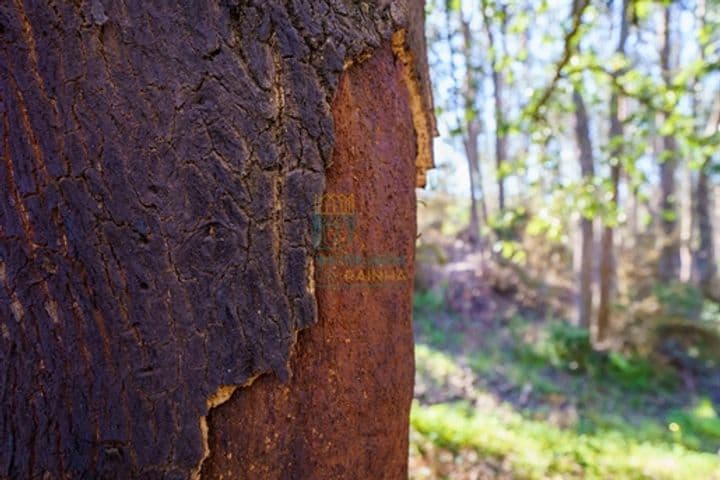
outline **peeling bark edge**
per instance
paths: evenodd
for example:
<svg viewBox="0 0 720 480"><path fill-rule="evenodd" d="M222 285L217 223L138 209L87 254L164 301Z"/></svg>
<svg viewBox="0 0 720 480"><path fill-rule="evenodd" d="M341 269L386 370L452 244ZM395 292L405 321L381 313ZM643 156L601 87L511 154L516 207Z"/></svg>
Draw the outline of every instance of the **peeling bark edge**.
<svg viewBox="0 0 720 480"><path fill-rule="evenodd" d="M404 0L407 2L393 2L391 9L396 8L404 13L396 15L400 28L393 33L392 40L392 47L395 54L403 63L405 67L405 82L410 96L411 108L416 136L417 148L417 187L424 187L426 183L426 174L427 170L434 168L433 138L438 136L434 108L427 53L427 44L425 34L425 6L423 1L413 0Z"/></svg>
<svg viewBox="0 0 720 480"><path fill-rule="evenodd" d="M409 94L409 98L417 144L416 171L416 186L421 187L426 186L426 172L434 167L432 140L436 134L435 119L432 108L432 98L428 82L423 80L425 78L418 69L417 55L407 43L407 29L402 29L393 34L392 45L393 51L398 59L404 63L404 82Z"/></svg>
<svg viewBox="0 0 720 480"><path fill-rule="evenodd" d="M202 480L202 468L205 461L210 455L210 449L208 439L209 431L207 418L211 410L228 401L237 389L250 386L260 374L249 379L244 385L239 386L235 385L225 385L220 387L207 401L207 411L206 415L200 417L199 421L203 447L203 455L196 466L191 473L190 480Z"/></svg>

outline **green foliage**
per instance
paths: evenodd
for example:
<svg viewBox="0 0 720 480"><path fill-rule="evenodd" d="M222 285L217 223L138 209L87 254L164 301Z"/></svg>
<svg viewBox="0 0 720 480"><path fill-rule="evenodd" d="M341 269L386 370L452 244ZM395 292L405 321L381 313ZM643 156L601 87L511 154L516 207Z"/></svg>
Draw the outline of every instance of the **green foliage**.
<svg viewBox="0 0 720 480"><path fill-rule="evenodd" d="M701 398L693 408L672 412L668 417L668 428L675 438L675 440L680 442L693 448L699 449L706 445L712 445L716 451L720 446L720 420L710 399L706 398Z"/></svg>
<svg viewBox="0 0 720 480"><path fill-rule="evenodd" d="M521 361L529 365L550 365L555 368L570 373L587 375L631 389L643 391L660 388L664 389L674 384L675 377L673 372L642 358L627 355L617 352L606 352L598 351L593 348L588 330L563 322L552 322L546 329L540 332L538 338L529 344L519 338L516 344L516 352Z"/></svg>
<svg viewBox="0 0 720 480"><path fill-rule="evenodd" d="M424 377L429 378L439 383L445 383L449 377L456 375L460 372L460 368L454 361L452 357L427 345L421 344L415 345L415 357L416 371Z"/></svg>
<svg viewBox="0 0 720 480"><path fill-rule="evenodd" d="M493 246L493 251L501 255L505 259L517 264L522 264L526 261L527 255L521 243L516 241L508 240L499 240Z"/></svg>
<svg viewBox="0 0 720 480"><path fill-rule="evenodd" d="M440 291L432 290L414 292L413 299L413 312L414 322L419 328L419 335L422 340L433 346L445 346L454 341L458 334L455 332L447 330L441 326L440 317L446 318L451 317L447 312L448 308L445 302L444 295L445 285Z"/></svg>
<svg viewBox="0 0 720 480"><path fill-rule="evenodd" d="M469 223L470 218L469 207L468 209L469 202L454 202L447 205L443 212L442 220L441 232L443 235L450 236L456 235L465 228L466 228Z"/></svg>
<svg viewBox="0 0 720 480"><path fill-rule="evenodd" d="M447 403L430 406L413 405L411 420L415 433L410 437L417 450L425 441L450 451L458 463L470 462L467 449L472 449L484 462L493 459L515 478L538 479L560 478L567 479L720 479L720 457L714 454L720 447L720 425L714 404L708 399L702 399L691 408L670 407L655 411L657 399L670 400L669 406L688 396L678 389L681 385L663 368L633 356L592 351L588 331L566 323L539 324L514 314L504 324L515 348L507 348L499 333L471 356L469 364L483 381L475 384L479 390L485 385L495 385L504 392L501 399L517 399L517 392L530 392L532 399L521 400L524 412L515 411L506 403ZM446 344L434 346L421 344L416 347L416 366L421 386L447 393L449 386L463 384L465 372ZM576 419L558 426L551 418L569 404L578 410ZM431 311L437 307L437 301L423 300L417 303Z"/></svg>
<svg viewBox="0 0 720 480"><path fill-rule="evenodd" d="M415 292L413 296L413 309L418 313L424 314L435 313L443 310L444 304L444 300L442 295L434 290Z"/></svg>
<svg viewBox="0 0 720 480"><path fill-rule="evenodd" d="M700 316L705 304L705 299L703 294L698 288L686 283L678 282L667 284L657 284L654 288L654 294L663 308L663 312L667 315L674 316L679 316L687 318L696 318Z"/></svg>
<svg viewBox="0 0 720 480"><path fill-rule="evenodd" d="M585 372L593 370L600 360L600 353L595 351L592 347L588 329L576 327L564 322L552 322L549 329L541 338L537 345L531 347L538 357L545 360L554 366L576 372Z"/></svg>
<svg viewBox="0 0 720 480"><path fill-rule="evenodd" d="M448 335L445 330L444 330L438 326L434 318L430 316L420 315L415 315L415 323L419 326L420 332L420 338L421 338L431 345L436 346L445 346L448 342Z"/></svg>
<svg viewBox="0 0 720 480"><path fill-rule="evenodd" d="M488 220L488 226L493 232L496 238L500 240L516 240L520 238L530 216L528 210L523 207L511 208L491 216Z"/></svg>

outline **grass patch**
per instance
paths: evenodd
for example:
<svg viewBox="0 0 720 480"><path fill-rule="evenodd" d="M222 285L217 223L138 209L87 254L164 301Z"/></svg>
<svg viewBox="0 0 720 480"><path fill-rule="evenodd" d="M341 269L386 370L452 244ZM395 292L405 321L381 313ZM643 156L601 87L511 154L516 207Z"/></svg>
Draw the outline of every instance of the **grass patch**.
<svg viewBox="0 0 720 480"><path fill-rule="evenodd" d="M668 417L668 428L672 433L676 440L696 449L712 449L720 453L720 419L711 401L707 397L699 400L693 408L672 412Z"/></svg>
<svg viewBox="0 0 720 480"><path fill-rule="evenodd" d="M515 412L502 410L492 411L476 411L464 403L450 403L424 406L414 403L411 415L411 424L415 430L438 446L456 452L468 448L475 449L481 457L488 456L509 464L515 478L530 480L552 478L577 479L671 479L683 480L720 479L720 456L712 454L694 452L678 444L636 440L614 430L597 430L591 434L570 430L564 430L544 422L527 419Z"/></svg>

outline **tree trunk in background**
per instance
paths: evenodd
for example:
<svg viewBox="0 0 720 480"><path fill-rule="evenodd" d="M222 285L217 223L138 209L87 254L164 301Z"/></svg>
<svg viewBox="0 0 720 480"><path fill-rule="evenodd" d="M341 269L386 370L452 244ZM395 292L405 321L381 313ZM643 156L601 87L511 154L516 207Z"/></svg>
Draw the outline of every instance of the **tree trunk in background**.
<svg viewBox="0 0 720 480"><path fill-rule="evenodd" d="M478 212L478 201L477 197L478 189L478 185L481 185L482 179L479 169L478 160L478 137L479 135L477 122L471 121L468 125L466 136L463 140L464 147L468 165L470 189L470 223L468 227L468 240L470 244L477 245L479 241L480 229L480 220ZM484 205L484 199L480 198L483 203L483 222L487 221Z"/></svg>
<svg viewBox="0 0 720 480"><path fill-rule="evenodd" d="M694 271L693 278L702 291L711 296L715 296L712 291L713 281L717 272L715 253L713 243L714 233L712 224L710 187L709 182L708 161L700 169L693 197L693 212L698 233L698 247L693 253L693 267Z"/></svg>
<svg viewBox="0 0 720 480"><path fill-rule="evenodd" d="M492 74L494 89L495 115L496 130L495 137L496 161L496 171L498 187L498 209L501 213L505 208L506 201L505 196L505 175L503 171L506 160L507 144L507 139L505 131L503 110L504 108L502 98L502 79L499 71L495 71L493 66L493 76Z"/></svg>
<svg viewBox="0 0 720 480"><path fill-rule="evenodd" d="M668 282L679 278L680 266L680 237L677 219L677 214L675 178L677 165L677 147L675 138L671 134L662 138L663 150L661 154L660 171L661 194L659 207L661 218L662 235L660 239L661 243L658 274L661 281ZM671 77L670 72L671 37L671 6L667 5L664 10L662 30L663 45L660 54L660 61L666 85L670 84Z"/></svg>
<svg viewBox="0 0 720 480"><path fill-rule="evenodd" d="M0 399L0 478L184 479L219 478L230 469L234 478L291 478L312 471L310 478L379 478L386 466L399 477L405 475L413 358L410 319L415 204L414 187L431 163L429 143L434 132L422 33L423 2L411 2L408 10L335 0L304 2L214 2L161 6L135 0L123 2L51 2L30 9L20 0L0 4L0 299ZM273 476L258 477L251 463L235 464L224 440L236 422L261 423L266 429L245 430L238 456L268 439L293 457ZM322 263L313 257L329 238L333 246L355 234L368 242L353 252L361 261L333 279L352 289L324 291L321 284ZM331 158L338 162L328 173L328 187L369 207L352 222L342 215L319 219L315 207L324 191ZM354 98L346 79L333 105L342 71L375 53L359 77L377 77L368 96L366 83ZM302 398L302 409L289 411L279 403L249 404L241 399L270 390L285 398ZM224 407L225 423L207 422L207 415L236 391L238 400ZM331 197L329 211L346 208L352 203L345 197ZM361 169L337 182L338 168ZM299 333L317 322L316 288L322 324ZM376 102L393 105L382 112ZM348 95L357 101L350 113Z"/></svg>
<svg viewBox="0 0 720 480"><path fill-rule="evenodd" d="M696 229L698 236L697 248L693 252L692 273L691 278L700 288L706 296L717 300L720 296L715 284L717 279L717 261L715 253L712 207L713 202L709 171L711 158L706 158L700 169L692 197L692 205L693 225ZM704 130L703 135L707 136L715 134L720 126L720 90L718 90ZM706 24L706 2L702 0L697 3L696 18L702 29ZM700 96L694 96L694 110L697 118L699 112ZM700 44L701 59L705 60L705 54L704 45Z"/></svg>
<svg viewBox="0 0 720 480"><path fill-rule="evenodd" d="M477 195L480 194L482 205L482 221L487 222L487 213L482 186L482 177L479 164L478 145L478 140L480 133L480 120L477 111L478 84L472 64L473 60L471 48L472 44L472 37L469 24L462 16L462 12L459 12L463 39L463 52L465 65L464 112L473 112L467 123L466 133L463 142L468 165L471 195L469 235L470 244L477 244L479 240L480 222L477 206L478 202Z"/></svg>
<svg viewBox="0 0 720 480"><path fill-rule="evenodd" d="M610 327L612 302L614 294L615 273L614 244L614 226L606 224L603 230L601 239L600 280L600 296L596 329L594 337L597 344L602 345L607 339ZM613 91L610 101L610 128L609 133L610 141L623 135L623 128L620 117L619 108L619 97L616 91ZM617 206L619 201L619 186L621 167L619 156L622 152L617 147L611 152L611 156L616 158L616 162L611 165L612 203ZM620 23L619 43L616 52L623 55L628 34L628 0L623 0Z"/></svg>
<svg viewBox="0 0 720 480"><path fill-rule="evenodd" d="M495 122L495 149L496 171L498 190L498 209L501 213L505 207L505 178L502 174L503 165L506 160L507 152L507 137L505 129L503 94L503 81L502 74L499 70L499 55L505 50L501 48L501 42L497 42L492 28L490 19L486 13L487 1L482 1L482 12L489 44L493 49L494 53L491 62L494 104ZM504 38L504 29L507 21L505 16L501 21L501 38Z"/></svg>
<svg viewBox="0 0 720 480"><path fill-rule="evenodd" d="M580 266L579 270L578 325L590 328L592 315L593 248L594 244L593 220L583 216L580 221L581 239ZM592 146L589 129L589 121L583 98L576 88L573 92L573 100L575 108L576 123L575 127L577 140L580 152L579 161L582 175L584 182L591 182L594 175L594 166Z"/></svg>
<svg viewBox="0 0 720 480"><path fill-rule="evenodd" d="M716 287L717 268L714 241L714 234L712 210L711 206L713 202L710 175L710 166L711 158L706 158L703 163L698 173L698 177L693 196L693 207L694 223L697 227L698 237L698 246L693 252L693 273L692 278L705 294L712 298L717 299L720 295ZM703 134L707 136L715 134L720 126L720 98L717 96Z"/></svg>

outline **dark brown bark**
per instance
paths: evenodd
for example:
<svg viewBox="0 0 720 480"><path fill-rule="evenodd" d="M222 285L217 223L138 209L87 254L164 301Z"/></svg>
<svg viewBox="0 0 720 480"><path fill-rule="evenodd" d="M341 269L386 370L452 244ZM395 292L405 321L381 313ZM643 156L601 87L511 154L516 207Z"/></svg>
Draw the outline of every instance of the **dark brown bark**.
<svg viewBox="0 0 720 480"><path fill-rule="evenodd" d="M590 327L592 316L592 306L593 252L594 241L593 226L593 220L583 216L580 221L581 238L578 303L578 324L585 327ZM589 120L583 97L576 88L573 92L573 100L575 107L576 125L575 123L576 136L580 152L579 157L582 178L584 182L591 182L594 175L594 166L592 146L589 129Z"/></svg>
<svg viewBox="0 0 720 480"><path fill-rule="evenodd" d="M0 393L3 408L0 417L0 478L184 479L197 476L207 451L205 416L238 386L248 385L258 375L271 372L286 381L289 357L298 331L317 321L313 279L313 202L323 191L335 137L330 107L343 67L364 58L411 18L402 8L336 0L279 2L196 2L164 7L135 0L123 3L51 2L31 8L22 0L0 3L0 130L3 143L0 182ZM410 97L417 140L432 136L431 122L415 114L429 103L417 91ZM397 359L409 362L404 346ZM383 125L363 124L369 133ZM416 173L422 177L426 160Z"/></svg>
<svg viewBox="0 0 720 480"><path fill-rule="evenodd" d="M662 137L662 149L660 164L660 174L661 192L659 210L661 218L660 226L662 230L659 262L658 263L658 274L661 281L667 282L679 279L680 265L680 237L677 218L677 209L675 197L675 178L677 166L677 147L675 137L671 134ZM671 41L671 15L672 7L667 5L664 11L662 29L663 42L660 54L660 61L666 85L670 85L671 74L670 69Z"/></svg>
<svg viewBox="0 0 720 480"><path fill-rule="evenodd" d="M614 229L612 225L606 224L603 229L601 238L600 277L600 293L597 322L594 338L596 343L600 345L607 340L611 321L612 299L614 295L615 271L614 244ZM623 127L619 112L619 94L613 90L610 101L610 127L609 131L610 141L620 138L623 134ZM617 147L611 151L611 157L615 157L615 161L611 166L612 204L617 206L619 201L619 184L622 165L619 158L622 153L621 148ZM625 54L625 45L628 34L628 0L623 0L617 53Z"/></svg>

